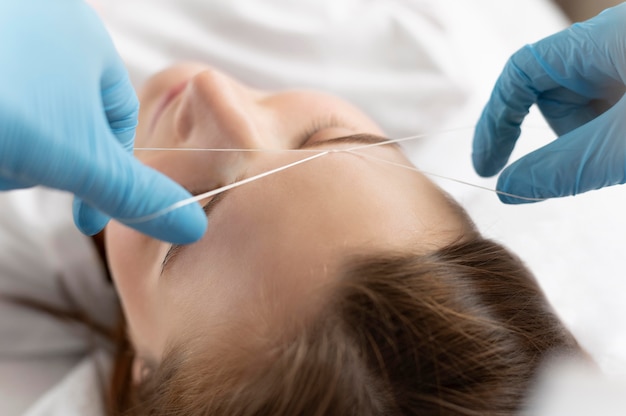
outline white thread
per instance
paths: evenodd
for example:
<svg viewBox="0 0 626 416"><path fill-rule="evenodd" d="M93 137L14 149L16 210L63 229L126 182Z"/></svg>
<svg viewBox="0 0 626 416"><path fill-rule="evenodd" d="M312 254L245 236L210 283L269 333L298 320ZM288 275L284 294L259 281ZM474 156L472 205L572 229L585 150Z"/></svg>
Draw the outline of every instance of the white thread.
<svg viewBox="0 0 626 416"><path fill-rule="evenodd" d="M269 153L274 152L297 153L317 153L326 151L327 150L307 149L275 149L253 148L246 149L226 148L145 148L134 148L135 151L166 151L185 152L189 151L212 152L242 152ZM398 143L411 140L415 140L436 135L456 132L473 128L472 126L443 130L436 133L424 133L397 139L389 139L382 142L367 144L355 147L349 150L360 150L366 148L391 144Z"/></svg>
<svg viewBox="0 0 626 416"><path fill-rule="evenodd" d="M247 149L221 148L214 148L210 149L202 148L134 148L133 151L162 151L185 152L189 151L200 152L238 152L271 153L275 152L288 153L318 153L323 152L323 150L311 149L263 149L259 148Z"/></svg>
<svg viewBox="0 0 626 416"><path fill-rule="evenodd" d="M524 197L508 193L480 185L474 184L461 180L434 173L422 170L412 166L405 165L380 158L367 154L362 153L351 149L345 149L346 152L361 156L390 165L403 168L420 173L430 176L451 181L476 188L493 192L505 196L527 201L538 202L545 200L541 198Z"/></svg>
<svg viewBox="0 0 626 416"><path fill-rule="evenodd" d="M174 210L195 202L197 202L225 191L257 180L273 174L307 162L325 155L329 153L329 151L324 151L309 157L262 173L233 183L213 190L184 200L180 201L152 214L140 217L127 219L117 219L124 224L132 224L146 222L166 214Z"/></svg>
<svg viewBox="0 0 626 416"><path fill-rule="evenodd" d="M400 164L358 152L358 150L419 139L426 137L466 130L474 127L469 126L439 131L435 133L425 133L402 138L385 140L381 142L362 145L347 149L328 149L324 150L310 149L216 149L190 148L135 148L134 151L193 151L216 152L280 152L303 153L317 153L309 157L257 175L175 203L152 214L136 218L118 219L121 223L132 224L150 221L184 206L197 202L225 191L257 180L331 153L340 152L348 152L395 166L419 172L429 176L436 177L513 198L529 201L541 201L545 199L526 197L512 194L438 174L421 170L414 167Z"/></svg>

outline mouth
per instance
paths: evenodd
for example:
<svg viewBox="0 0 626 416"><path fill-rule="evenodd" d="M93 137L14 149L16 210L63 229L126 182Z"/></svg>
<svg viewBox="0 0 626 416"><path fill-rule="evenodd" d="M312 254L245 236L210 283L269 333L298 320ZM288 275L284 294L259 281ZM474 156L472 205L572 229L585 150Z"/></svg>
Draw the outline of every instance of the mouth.
<svg viewBox="0 0 626 416"><path fill-rule="evenodd" d="M187 79L186 81L176 84L167 91L163 96L157 106L151 121L150 130L151 132L154 128L163 113L174 99L183 92L187 85L189 81Z"/></svg>

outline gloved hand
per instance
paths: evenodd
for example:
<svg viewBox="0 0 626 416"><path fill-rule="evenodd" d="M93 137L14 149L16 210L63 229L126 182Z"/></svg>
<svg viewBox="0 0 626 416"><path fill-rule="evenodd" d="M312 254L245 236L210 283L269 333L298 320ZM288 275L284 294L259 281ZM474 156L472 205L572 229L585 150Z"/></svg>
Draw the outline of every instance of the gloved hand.
<svg viewBox="0 0 626 416"><path fill-rule="evenodd" d="M81 0L0 0L0 152L0 191L41 185L69 191L80 197L74 203L74 221L85 234L93 234L102 229L110 217L131 219L149 215L190 196L185 190L166 177L140 164L131 156L137 119L138 103L127 73L102 23L94 11ZM157 238L176 243L189 243L200 238L206 229L206 218L198 204L192 204L151 221L130 224L133 228Z"/></svg>
<svg viewBox="0 0 626 416"><path fill-rule="evenodd" d="M483 176L492 176L499 172L507 162L520 132L520 126L530 106L536 103L552 128L560 137L547 145L523 157L504 170L499 178L497 188L503 192L533 198L547 198L571 195L626 182L626 61L626 2L619 6L607 10L589 21L578 24L518 51L510 59L496 84L491 97L477 125L473 145L473 161L476 171ZM522 203L530 201L499 195L502 201L508 203Z"/></svg>

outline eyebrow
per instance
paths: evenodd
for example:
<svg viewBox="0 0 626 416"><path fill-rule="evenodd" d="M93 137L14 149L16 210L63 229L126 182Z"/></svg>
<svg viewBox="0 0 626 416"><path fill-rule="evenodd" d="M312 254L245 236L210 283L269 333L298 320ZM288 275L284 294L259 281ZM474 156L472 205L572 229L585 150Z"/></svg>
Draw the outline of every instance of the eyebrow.
<svg viewBox="0 0 626 416"><path fill-rule="evenodd" d="M360 144L365 145L382 143L389 140L388 138L368 133L360 133L321 141L306 142L298 148L301 149L312 149L328 145L351 144ZM203 208L203 209L208 218L219 204L223 202L230 193L231 189L222 192L214 196ZM165 271L166 267L170 262L186 245L173 244L168 251L162 263L161 270L161 275Z"/></svg>
<svg viewBox="0 0 626 416"><path fill-rule="evenodd" d="M186 245L180 244L172 244L163 259L161 266L161 273L162 275L167 266L179 253ZM203 210L208 218L219 203L225 199L230 190L226 190L214 196L207 204L203 206Z"/></svg>
<svg viewBox="0 0 626 416"><path fill-rule="evenodd" d="M327 145L340 144L361 144L365 145L382 143L388 141L389 139L385 137L369 133L359 133L357 134L340 137L322 141L309 142L305 142L299 149L311 149Z"/></svg>

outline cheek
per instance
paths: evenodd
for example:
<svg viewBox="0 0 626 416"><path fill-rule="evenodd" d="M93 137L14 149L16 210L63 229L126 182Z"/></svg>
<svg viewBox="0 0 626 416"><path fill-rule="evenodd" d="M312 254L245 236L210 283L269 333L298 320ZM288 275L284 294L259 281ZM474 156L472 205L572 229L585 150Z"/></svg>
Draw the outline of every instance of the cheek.
<svg viewBox="0 0 626 416"><path fill-rule="evenodd" d="M105 235L106 241L107 259L115 285L121 300L127 322L132 332L141 342L145 341L151 345L159 344L158 334L155 330L158 326L158 319L159 305L157 301L157 293L161 261L162 257L167 249L167 245L147 237L115 222L111 222L107 227Z"/></svg>

